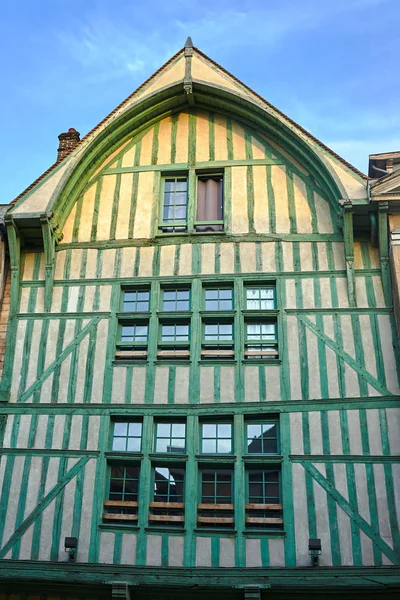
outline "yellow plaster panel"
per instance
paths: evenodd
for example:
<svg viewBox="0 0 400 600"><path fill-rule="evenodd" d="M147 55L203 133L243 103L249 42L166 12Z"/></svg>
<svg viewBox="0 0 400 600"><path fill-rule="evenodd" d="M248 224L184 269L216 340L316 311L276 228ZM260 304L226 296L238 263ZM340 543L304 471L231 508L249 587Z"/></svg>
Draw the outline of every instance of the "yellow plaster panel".
<svg viewBox="0 0 400 600"><path fill-rule="evenodd" d="M103 177L100 197L98 219L96 239L99 240L106 240L110 239L110 227L114 193L116 182L116 175L108 175Z"/></svg>
<svg viewBox="0 0 400 600"><path fill-rule="evenodd" d="M97 262L98 250L96 249L88 249L87 253L86 268L86 272L85 274L86 278L92 279L96 278L96 272Z"/></svg>
<svg viewBox="0 0 400 600"><path fill-rule="evenodd" d="M238 92L238 86L229 76L224 74L213 65L206 63L201 57L194 55L192 59L192 77L195 79L213 84L217 86L221 86Z"/></svg>
<svg viewBox="0 0 400 600"><path fill-rule="evenodd" d="M233 156L235 160L242 160L246 159L245 131L237 122L233 121L232 124L232 134L233 152Z"/></svg>
<svg viewBox="0 0 400 600"><path fill-rule="evenodd" d="M234 248L233 243L222 243L221 245L220 266L220 270L221 274L228 273L234 273Z"/></svg>
<svg viewBox="0 0 400 600"><path fill-rule="evenodd" d="M306 186L303 180L295 174L293 176L295 208L296 215L297 231L299 233L312 233L311 214L310 207L307 200L307 195Z"/></svg>
<svg viewBox="0 0 400 600"><path fill-rule="evenodd" d="M78 249L73 249L71 253L71 260L70 273L69 278L72 279L78 279L80 276L80 272L82 257L82 249L76 248Z"/></svg>
<svg viewBox="0 0 400 600"><path fill-rule="evenodd" d="M133 145L133 146L126 150L122 157L121 166L125 168L125 167L129 167L133 166L134 162L134 158L136 149L136 144Z"/></svg>
<svg viewBox="0 0 400 600"><path fill-rule="evenodd" d="M12 214L18 214L40 212L45 212L48 204L52 197L52 196L66 171L70 165L70 161L68 161L62 166L61 166L46 179L41 183L39 183L37 189L30 193L30 195L18 206L12 210Z"/></svg>
<svg viewBox="0 0 400 600"><path fill-rule="evenodd" d="M301 271L313 271L312 251L311 242L303 242L299 244L300 253Z"/></svg>
<svg viewBox="0 0 400 600"><path fill-rule="evenodd" d="M189 127L189 117L187 113L180 113L178 117L177 130L176 146L176 150L175 163L187 163L188 159L188 149Z"/></svg>
<svg viewBox="0 0 400 600"><path fill-rule="evenodd" d="M179 269L179 275L188 275L192 274L192 248L191 244L182 244L180 248Z"/></svg>
<svg viewBox="0 0 400 600"><path fill-rule="evenodd" d="M196 114L196 162L209 161L209 119L208 114L203 112Z"/></svg>
<svg viewBox="0 0 400 600"><path fill-rule="evenodd" d="M379 249L370 245L369 248L370 262L371 268L380 268L380 260Z"/></svg>
<svg viewBox="0 0 400 600"><path fill-rule="evenodd" d="M102 278L109 278L113 277L114 271L115 258L116 250L114 249L107 249L103 251L102 262L102 270L101 274Z"/></svg>
<svg viewBox="0 0 400 600"><path fill-rule="evenodd" d="M214 122L215 156L215 160L227 160L228 155L227 144L227 126L226 119L224 116L217 114L215 117Z"/></svg>
<svg viewBox="0 0 400 600"><path fill-rule="evenodd" d="M96 191L96 184L94 184L86 191L83 197L82 202L82 207L79 228L78 241L90 241L91 237L91 233L93 216Z"/></svg>
<svg viewBox="0 0 400 600"><path fill-rule="evenodd" d="M256 273L256 248L255 243L240 243L240 249L241 273Z"/></svg>
<svg viewBox="0 0 400 600"><path fill-rule="evenodd" d="M267 143L291 163L297 167L300 171L306 175L309 175L308 171L291 155L287 152L280 146L270 139L265 137L266 136L261 135L262 138L266 140ZM273 155L272 154L272 158L278 158Z"/></svg>
<svg viewBox="0 0 400 600"><path fill-rule="evenodd" d="M353 248L354 254L354 268L357 269L362 269L364 268L361 251L361 244L358 242L354 242Z"/></svg>
<svg viewBox="0 0 400 600"><path fill-rule="evenodd" d="M345 166L340 165L336 160L326 155L325 156L326 160L335 172L346 191L350 199L361 199L367 197L367 180L362 180L356 175L347 170Z"/></svg>
<svg viewBox="0 0 400 600"><path fill-rule="evenodd" d="M286 170L285 166L271 165L271 181L274 192L275 202L276 224L276 231L279 233L288 233L290 230L288 203L286 175Z"/></svg>
<svg viewBox="0 0 400 600"><path fill-rule="evenodd" d="M121 177L117 218L116 229L116 233L115 235L116 239L128 239L129 220L131 205L133 178L133 173L123 173Z"/></svg>
<svg viewBox="0 0 400 600"><path fill-rule="evenodd" d="M206 243L201 245L202 253L202 274L215 274L215 244Z"/></svg>
<svg viewBox="0 0 400 600"><path fill-rule="evenodd" d="M75 219L76 209L76 203L75 203L63 227L62 233L63 233L62 243L70 243L72 240L73 228Z"/></svg>
<svg viewBox="0 0 400 600"><path fill-rule="evenodd" d="M146 96L153 93L162 88L173 84L181 80L183 80L185 72L185 59L183 55L177 58L176 62L174 62L162 73L156 76L155 82L149 84L145 89L135 96L134 100L136 100L141 96Z"/></svg>
<svg viewBox="0 0 400 600"><path fill-rule="evenodd" d="M157 164L166 164L171 162L171 135L172 121L170 116L160 121L160 124L158 138L158 153Z"/></svg>
<svg viewBox="0 0 400 600"><path fill-rule="evenodd" d="M153 197L154 172L141 172L139 175L137 203L134 226L134 238L149 238L151 233L151 217Z"/></svg>
<svg viewBox="0 0 400 600"><path fill-rule="evenodd" d="M142 137L141 144L140 161L140 165L150 165L151 163L152 151L154 131L154 128L152 128Z"/></svg>
<svg viewBox="0 0 400 600"><path fill-rule="evenodd" d="M154 250L154 247L141 247L140 249L140 253L139 276L142 277L148 277L152 275L152 266Z"/></svg>
<svg viewBox="0 0 400 600"><path fill-rule="evenodd" d="M174 262L176 246L174 245L166 245L161 247L160 264L160 276L172 276L174 273Z"/></svg>
<svg viewBox="0 0 400 600"><path fill-rule="evenodd" d="M102 163L93 173L91 176L90 180L91 180L103 169L108 168L112 168L116 167L116 161L113 161L116 155L117 155L122 152L122 151L126 145L127 146L131 141L131 139L128 139L122 144L117 147ZM126 166L128 165L123 165Z"/></svg>
<svg viewBox="0 0 400 600"><path fill-rule="evenodd" d="M268 197L266 179L266 167L262 165L252 167L253 174L254 196L254 225L257 233L269 233L269 216Z"/></svg>
<svg viewBox="0 0 400 600"><path fill-rule="evenodd" d="M252 136L251 138L251 142L252 152L253 159L263 159L266 157L266 153L264 144L263 144Z"/></svg>
<svg viewBox="0 0 400 600"><path fill-rule="evenodd" d="M318 233L331 233L334 231L330 213L329 203L325 200L318 194L314 191L314 198L317 217L318 227Z"/></svg>
<svg viewBox="0 0 400 600"><path fill-rule="evenodd" d="M246 175L247 171L247 167L243 166L232 167L232 233L245 233L249 231L248 222L247 185L247 179Z"/></svg>
<svg viewBox="0 0 400 600"><path fill-rule="evenodd" d="M132 277L134 273L134 267L136 256L138 249L134 247L127 247L122 249L121 272L121 277Z"/></svg>
<svg viewBox="0 0 400 600"><path fill-rule="evenodd" d="M263 271L267 273L276 271L276 255L275 257L276 249L276 242L262 242L261 246Z"/></svg>
<svg viewBox="0 0 400 600"><path fill-rule="evenodd" d="M35 255L34 253L30 253L25 255L25 257L23 275L22 279L25 280L32 280L33 278L33 274Z"/></svg>

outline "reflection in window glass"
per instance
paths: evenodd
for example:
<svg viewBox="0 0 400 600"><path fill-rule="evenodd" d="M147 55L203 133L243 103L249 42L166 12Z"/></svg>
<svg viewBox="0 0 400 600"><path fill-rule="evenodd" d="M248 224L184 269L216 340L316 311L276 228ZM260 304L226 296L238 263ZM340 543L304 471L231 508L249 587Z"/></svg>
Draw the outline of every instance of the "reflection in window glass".
<svg viewBox="0 0 400 600"><path fill-rule="evenodd" d="M183 342L189 340L189 324L169 324L167 325L162 325L161 332L161 342Z"/></svg>
<svg viewBox="0 0 400 600"><path fill-rule="evenodd" d="M251 470L248 475L249 481L249 486L248 495L250 504L280 504L280 494L279 471L275 470Z"/></svg>
<svg viewBox="0 0 400 600"><path fill-rule="evenodd" d="M246 308L249 310L273 310L275 307L275 292L274 288L246 288Z"/></svg>
<svg viewBox="0 0 400 600"><path fill-rule="evenodd" d="M154 494L153 498L155 502L184 502L184 469L179 467L162 467L160 466L155 468L154 473Z"/></svg>
<svg viewBox="0 0 400 600"><path fill-rule="evenodd" d="M141 448L142 422L114 422L112 449L113 451L132 452L139 452Z"/></svg>
<svg viewBox="0 0 400 600"><path fill-rule="evenodd" d="M278 452L277 427L276 423L247 423L247 452L250 453L271 454L275 454Z"/></svg>
<svg viewBox="0 0 400 600"><path fill-rule="evenodd" d="M156 426L155 452L174 453L181 453L185 452L185 431L186 427L184 423L157 423Z"/></svg>
<svg viewBox="0 0 400 600"><path fill-rule="evenodd" d="M233 289L205 289L205 309L212 311L227 311L233 309Z"/></svg>
<svg viewBox="0 0 400 600"><path fill-rule="evenodd" d="M145 312L149 311L150 291L146 290L136 290L134 291L125 291L123 299L123 312Z"/></svg>
<svg viewBox="0 0 400 600"><path fill-rule="evenodd" d="M276 338L276 323L247 323L247 340L250 341L264 342L267 341L274 341Z"/></svg>
<svg viewBox="0 0 400 600"><path fill-rule="evenodd" d="M121 325L121 342L127 342L146 343L148 336L148 325L130 324L132 325Z"/></svg>
<svg viewBox="0 0 400 600"><path fill-rule="evenodd" d="M109 496L109 500L120 501L127 501L136 502L138 498L139 474L140 470L138 466L133 466L111 465ZM113 512L118 512L117 510L113 508Z"/></svg>
<svg viewBox="0 0 400 600"><path fill-rule="evenodd" d="M201 476L202 480L201 491L201 503L206 504L232 504L232 472L227 470L203 470Z"/></svg>
<svg viewBox="0 0 400 600"><path fill-rule="evenodd" d="M190 309L190 290L164 290L163 295L163 311L186 311Z"/></svg>
<svg viewBox="0 0 400 600"><path fill-rule="evenodd" d="M229 423L203 423L202 428L201 453L230 453L232 450L232 425Z"/></svg>
<svg viewBox="0 0 400 600"><path fill-rule="evenodd" d="M205 341L232 341L233 337L233 325L230 323L210 323L204 325L204 333Z"/></svg>

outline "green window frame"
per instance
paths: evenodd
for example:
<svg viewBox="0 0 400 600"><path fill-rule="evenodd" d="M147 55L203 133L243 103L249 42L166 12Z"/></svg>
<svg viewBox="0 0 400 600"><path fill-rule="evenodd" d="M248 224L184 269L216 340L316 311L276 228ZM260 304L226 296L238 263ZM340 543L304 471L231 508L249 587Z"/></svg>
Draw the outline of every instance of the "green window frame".
<svg viewBox="0 0 400 600"><path fill-rule="evenodd" d="M123 291L122 306L122 311L130 313L145 312L149 312L150 306L150 289L128 289Z"/></svg>
<svg viewBox="0 0 400 600"><path fill-rule="evenodd" d="M260 529L281 530L283 526L282 487L281 478L281 471L280 467L272 466L258 465L253 467L246 469L246 506L245 504L246 517L245 521L247 529Z"/></svg>
<svg viewBox="0 0 400 600"><path fill-rule="evenodd" d="M113 424L112 442L111 449L115 452L141 452L142 432L142 422L137 420L133 421L115 421Z"/></svg>
<svg viewBox="0 0 400 600"><path fill-rule="evenodd" d="M148 322L128 321L130 322L120 322L120 343L126 345L147 345L148 341L149 327Z"/></svg>
<svg viewBox="0 0 400 600"><path fill-rule="evenodd" d="M182 463L172 463L153 465L152 473L153 489L152 500L149 506L149 525L155 527L182 528L184 525L184 513L185 505L184 501L185 487L185 465Z"/></svg>
<svg viewBox="0 0 400 600"><path fill-rule="evenodd" d="M234 322L213 322L205 321L203 324L204 328L204 332L203 337L205 344L209 344L215 342L219 345L224 343L232 345L234 341Z"/></svg>
<svg viewBox="0 0 400 600"><path fill-rule="evenodd" d="M223 454L228 455L233 453L233 427L231 422L226 421L220 422L207 422L201 423L201 438L200 440L201 454Z"/></svg>
<svg viewBox="0 0 400 600"><path fill-rule="evenodd" d="M247 420L245 423L245 452L248 454L271 455L278 455L280 450L279 445L279 424L278 420Z"/></svg>
<svg viewBox="0 0 400 600"><path fill-rule="evenodd" d="M249 284L245 284L245 310L267 311L276 310L276 291L275 286L268 285L260 286Z"/></svg>
<svg viewBox="0 0 400 600"><path fill-rule="evenodd" d="M187 176L165 176L163 180L161 216L159 228L163 233L187 233L188 205L188 177Z"/></svg>
<svg viewBox="0 0 400 600"><path fill-rule="evenodd" d="M175 312L188 311L190 310L191 298L190 288L167 288L162 290L162 311L169 312Z"/></svg>
<svg viewBox="0 0 400 600"><path fill-rule="evenodd" d="M254 360L276 360L278 356L277 322L270 319L257 320L249 319L245 319L245 359L249 361Z"/></svg>
<svg viewBox="0 0 400 600"><path fill-rule="evenodd" d="M172 422L162 421L157 421L155 424L155 428L154 451L157 453L166 453L170 454L177 453L185 453L186 447L186 423L177 421Z"/></svg>
<svg viewBox="0 0 400 600"><path fill-rule="evenodd" d="M204 287L204 307L206 311L232 311L234 307L233 291L233 287Z"/></svg>
<svg viewBox="0 0 400 600"><path fill-rule="evenodd" d="M136 522L137 520L140 477L140 465L136 464L120 464L112 462L108 466L108 490L107 499L104 503L103 521L107 522Z"/></svg>
<svg viewBox="0 0 400 600"><path fill-rule="evenodd" d="M190 340L190 323L184 322L166 322L160 324L160 343L163 345L167 344L178 345L185 345L189 344Z"/></svg>
<svg viewBox="0 0 400 600"><path fill-rule="evenodd" d="M215 469L204 466L199 469L199 498L200 502L197 506L197 521L198 527L210 529L232 529L234 526L234 506L233 502L234 494L234 471L232 467L222 467Z"/></svg>

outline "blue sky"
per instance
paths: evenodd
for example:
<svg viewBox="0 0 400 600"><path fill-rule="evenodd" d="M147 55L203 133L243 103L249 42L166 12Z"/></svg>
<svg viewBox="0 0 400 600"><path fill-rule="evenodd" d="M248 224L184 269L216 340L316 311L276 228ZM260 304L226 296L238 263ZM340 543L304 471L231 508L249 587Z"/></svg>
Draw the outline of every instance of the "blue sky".
<svg viewBox="0 0 400 600"><path fill-rule="evenodd" d="M2 142L0 149L0 204L9 202L55 161L58 142L57 134L74 126L83 136L184 44L186 37L191 34L195 45L361 170L366 172L369 153L400 150L399 67L400 33L400 0L217 0L188 1L184 0L126 0L122 2L106 0L3 0L0 24L0 48L2 60L2 91L0 95Z"/></svg>

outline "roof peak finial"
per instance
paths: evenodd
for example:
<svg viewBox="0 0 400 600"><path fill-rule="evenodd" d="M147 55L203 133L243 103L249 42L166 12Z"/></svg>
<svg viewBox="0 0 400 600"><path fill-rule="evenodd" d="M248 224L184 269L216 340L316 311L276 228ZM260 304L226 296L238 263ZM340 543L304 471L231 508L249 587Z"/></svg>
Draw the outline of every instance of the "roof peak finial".
<svg viewBox="0 0 400 600"><path fill-rule="evenodd" d="M193 43L191 37L189 36L186 41L185 44L184 48L193 48Z"/></svg>

